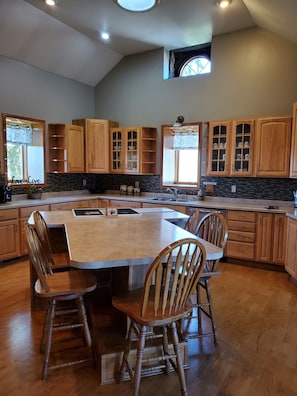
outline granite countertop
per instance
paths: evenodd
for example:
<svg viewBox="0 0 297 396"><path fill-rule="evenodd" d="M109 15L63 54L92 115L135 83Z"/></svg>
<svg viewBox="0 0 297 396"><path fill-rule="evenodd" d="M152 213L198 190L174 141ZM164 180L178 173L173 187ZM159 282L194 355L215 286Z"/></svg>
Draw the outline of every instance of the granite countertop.
<svg viewBox="0 0 297 396"><path fill-rule="evenodd" d="M197 197L192 195L188 196L183 195L176 201L172 200L172 196L169 194L143 193L138 196L126 195L122 195L117 191L112 191L102 194L91 194L86 190L73 191L48 193L43 193L42 199L38 200L27 199L26 194L12 196L12 201L4 204L0 204L0 210L34 206L45 205L82 200L86 200L99 198L100 199L131 201L144 203L194 207L200 208L211 209L240 210L262 212L281 213L293 218L297 218L297 209L295 209L292 201L263 200L259 200L236 198L206 197L202 200L198 200Z"/></svg>

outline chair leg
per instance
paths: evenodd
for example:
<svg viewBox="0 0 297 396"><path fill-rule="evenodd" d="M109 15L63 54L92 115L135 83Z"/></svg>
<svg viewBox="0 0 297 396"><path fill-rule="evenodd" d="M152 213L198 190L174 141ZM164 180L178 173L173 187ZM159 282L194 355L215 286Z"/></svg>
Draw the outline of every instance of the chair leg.
<svg viewBox="0 0 297 396"><path fill-rule="evenodd" d="M133 379L133 372L128 360L129 353L131 348L132 340L133 327L133 323L134 322L130 321L129 332L128 330L127 342L124 351L121 365L120 370L120 375L119 382L121 382L123 381L126 368L127 368L130 378L131 379Z"/></svg>
<svg viewBox="0 0 297 396"><path fill-rule="evenodd" d="M46 312L44 320L43 331L41 340L40 345L40 353L42 354L44 353L46 338L47 340L47 334L49 326L46 325L50 320L51 304L49 300L48 299L47 304Z"/></svg>
<svg viewBox="0 0 297 396"><path fill-rule="evenodd" d="M209 314L211 322L213 336L214 340L214 344L217 345L216 329L214 312L213 308L211 291L210 288L209 283L207 280L205 283L206 293L209 306Z"/></svg>
<svg viewBox="0 0 297 396"><path fill-rule="evenodd" d="M168 335L167 326L163 326L162 328L163 332L163 348L164 354L165 356L169 356L169 350ZM168 359L165 359L165 371L168 376L170 373L170 364Z"/></svg>
<svg viewBox="0 0 297 396"><path fill-rule="evenodd" d="M138 396L139 392L141 378L142 362L144 353L145 341L146 326L141 326L140 329L138 341L138 345L137 352L135 369L134 380L134 396Z"/></svg>
<svg viewBox="0 0 297 396"><path fill-rule="evenodd" d="M80 319L83 324L83 328L84 338L87 346L90 347L91 347L92 343L92 341L88 324L86 311L84 303L83 296L79 296L77 300L77 305Z"/></svg>
<svg viewBox="0 0 297 396"><path fill-rule="evenodd" d="M174 321L171 325L170 323L170 327L172 334L173 344L176 357L177 369L177 371L179 378L181 388L181 392L183 396L188 396L187 388L186 383L184 370L182 361L181 356L179 341L177 331L176 324Z"/></svg>
<svg viewBox="0 0 297 396"><path fill-rule="evenodd" d="M45 327L45 331L44 333L46 338L45 339L45 354L43 366L42 371L42 381L46 381L47 380L47 376L49 364L50 355L52 342L52 336L54 323L56 304L56 300L51 300L49 309L49 313L46 316L46 320L44 325Z"/></svg>

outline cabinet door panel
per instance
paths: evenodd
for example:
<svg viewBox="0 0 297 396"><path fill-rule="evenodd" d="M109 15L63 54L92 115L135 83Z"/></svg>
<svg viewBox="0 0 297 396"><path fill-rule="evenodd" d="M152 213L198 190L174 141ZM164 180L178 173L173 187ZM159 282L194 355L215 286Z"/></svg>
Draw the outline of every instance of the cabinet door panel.
<svg viewBox="0 0 297 396"><path fill-rule="evenodd" d="M269 213L259 213L258 216L257 232L256 255L256 260L266 262L272 262L272 246L273 224L273 215Z"/></svg>
<svg viewBox="0 0 297 396"><path fill-rule="evenodd" d="M257 135L257 141L256 145L257 151L257 163L256 176L264 176L285 177L289 175L290 150L291 138L291 117L278 117L280 118L266 119L258 119L256 131Z"/></svg>
<svg viewBox="0 0 297 396"><path fill-rule="evenodd" d="M82 127L75 125L68 125L66 128L67 152L67 171L74 173L84 172L85 168L84 161L84 131Z"/></svg>
<svg viewBox="0 0 297 396"><path fill-rule="evenodd" d="M5 260L13 258L20 256L20 234L18 225L19 221L18 219L13 219L15 220L0 221L0 238L1 242L0 247L0 260Z"/></svg>
<svg viewBox="0 0 297 396"><path fill-rule="evenodd" d="M273 249L273 262L280 265L284 265L285 261L286 247L286 230L287 220L285 215L280 214L276 214L274 220L274 226Z"/></svg>

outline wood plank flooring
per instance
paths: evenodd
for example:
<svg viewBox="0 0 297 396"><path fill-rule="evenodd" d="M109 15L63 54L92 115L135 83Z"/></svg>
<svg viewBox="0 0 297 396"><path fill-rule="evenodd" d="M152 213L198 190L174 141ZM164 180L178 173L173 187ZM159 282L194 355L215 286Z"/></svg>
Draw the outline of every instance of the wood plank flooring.
<svg viewBox="0 0 297 396"><path fill-rule="evenodd" d="M286 273L277 272L225 263L220 263L221 275L211 281L218 331L218 346L214 347L210 338L200 342L194 339L189 341L189 362L190 368L186 373L189 396L297 396L297 287L291 283ZM130 381L122 384L100 385L96 369L89 367L82 368L74 367L50 373L47 383L40 382L42 357L39 353L39 345L44 315L42 311L30 312L29 265L28 260L18 260L5 264L1 264L0 271L0 396L38 396L42 395L59 396L92 396L131 395L132 387ZM145 396L157 395L170 396L180 395L177 376L173 373L168 376L163 375L142 379L140 395Z"/></svg>

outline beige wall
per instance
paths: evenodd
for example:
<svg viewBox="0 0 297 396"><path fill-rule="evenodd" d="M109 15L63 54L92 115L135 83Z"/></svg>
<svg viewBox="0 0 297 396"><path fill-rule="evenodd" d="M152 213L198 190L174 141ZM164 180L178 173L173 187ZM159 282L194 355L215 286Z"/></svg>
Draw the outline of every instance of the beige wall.
<svg viewBox="0 0 297 396"><path fill-rule="evenodd" d="M297 46L277 36L259 28L254 28L220 36L213 39L212 48L212 74L195 77L169 79L163 81L163 50L157 50L127 57L120 62L96 88L95 97L95 111L97 117L110 118L118 121L123 125L142 124L153 125L158 127L162 124L175 121L177 115L183 114L187 122L263 116L287 115L292 113L292 103L297 100Z"/></svg>
<svg viewBox="0 0 297 396"><path fill-rule="evenodd" d="M94 88L67 78L60 77L52 73L44 72L37 68L0 56L0 113L7 113L35 118L45 119L47 123L54 122L69 123L73 118L90 117L94 117Z"/></svg>

